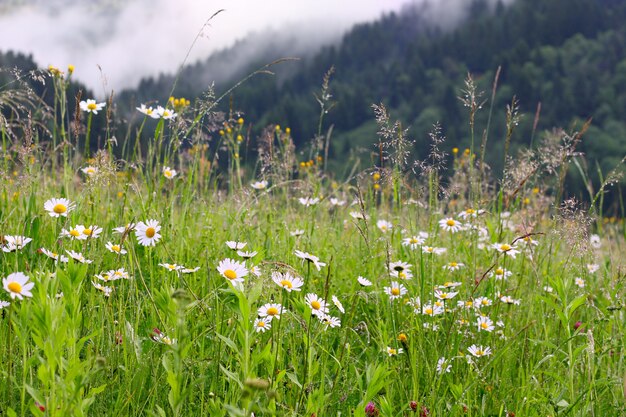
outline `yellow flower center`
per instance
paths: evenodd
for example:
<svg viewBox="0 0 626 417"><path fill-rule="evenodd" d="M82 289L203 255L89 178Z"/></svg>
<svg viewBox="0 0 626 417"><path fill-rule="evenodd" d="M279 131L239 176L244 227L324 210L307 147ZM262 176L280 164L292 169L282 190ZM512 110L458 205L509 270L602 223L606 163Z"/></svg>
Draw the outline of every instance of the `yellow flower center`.
<svg viewBox="0 0 626 417"><path fill-rule="evenodd" d="M399 296L400 294L400 289L397 287L395 287L391 289L391 294L395 296Z"/></svg>
<svg viewBox="0 0 626 417"><path fill-rule="evenodd" d="M259 321L257 324L258 327L265 328L266 325L264 321Z"/></svg>
<svg viewBox="0 0 626 417"><path fill-rule="evenodd" d="M482 305L488 305L489 303L490 302L486 299L484 299L481 301Z"/></svg>
<svg viewBox="0 0 626 417"><path fill-rule="evenodd" d="M458 263L454 262L450 262L449 265L451 267L457 267L458 265Z"/></svg>
<svg viewBox="0 0 626 417"><path fill-rule="evenodd" d="M78 237L80 234L77 230L73 229L70 231L70 235L76 237Z"/></svg>
<svg viewBox="0 0 626 417"><path fill-rule="evenodd" d="M237 278L237 274L234 270L230 269L228 269L223 272L224 276L230 280L233 280Z"/></svg>
<svg viewBox="0 0 626 417"><path fill-rule="evenodd" d="M399 278L404 279L408 276L405 275L407 274L403 272L399 272L398 275Z"/></svg>
<svg viewBox="0 0 626 417"><path fill-rule="evenodd" d="M512 249L512 247L511 246L507 244L504 244L500 246L500 249L503 251L508 251Z"/></svg>
<svg viewBox="0 0 626 417"><path fill-rule="evenodd" d="M90 103L86 105L88 110L92 110L92 111L97 109L97 105L94 103Z"/></svg>
<svg viewBox="0 0 626 417"><path fill-rule="evenodd" d="M481 324L481 328L483 329L487 329L489 327L487 323L486 322L482 322Z"/></svg>
<svg viewBox="0 0 626 417"><path fill-rule="evenodd" d="M172 176L172 172L169 170L165 170L164 173L165 176L168 177L168 178Z"/></svg>
<svg viewBox="0 0 626 417"><path fill-rule="evenodd" d="M22 289L22 285L20 283L16 282L10 282L7 287L11 292L16 293L21 293Z"/></svg>
<svg viewBox="0 0 626 417"><path fill-rule="evenodd" d="M408 338L407 338L406 334L403 333L399 334L398 339L398 340L402 342L406 342Z"/></svg>
<svg viewBox="0 0 626 417"><path fill-rule="evenodd" d="M448 219L450 220L447 220L446 224L451 227L456 225L456 222L452 219Z"/></svg>
<svg viewBox="0 0 626 417"><path fill-rule="evenodd" d="M88 235L86 236L91 236L93 232L92 229L84 229L83 234Z"/></svg>
<svg viewBox="0 0 626 417"><path fill-rule="evenodd" d="M148 108L146 111L146 112L147 115L151 115L153 113L153 109L152 108Z"/></svg>
<svg viewBox="0 0 626 417"><path fill-rule="evenodd" d="M397 354L397 350L392 348L389 348L388 353L391 355L395 355Z"/></svg>
<svg viewBox="0 0 626 417"><path fill-rule="evenodd" d="M120 252L121 251L121 247L118 245L115 245L111 246L111 249L116 252Z"/></svg>
<svg viewBox="0 0 626 417"><path fill-rule="evenodd" d="M149 238L153 238L155 236L156 232L156 230L152 227L148 227L145 232L146 236Z"/></svg>
<svg viewBox="0 0 626 417"><path fill-rule="evenodd" d="M166 110L163 112L163 117L167 117L170 116L170 112Z"/></svg>
<svg viewBox="0 0 626 417"><path fill-rule="evenodd" d="M286 280L282 280L280 283L282 287L290 289L294 288L291 282L292 281Z"/></svg>
<svg viewBox="0 0 626 417"><path fill-rule="evenodd" d="M67 211L67 207L63 204L62 203L58 203L53 207L53 211L58 214L61 214L66 212Z"/></svg>
<svg viewBox="0 0 626 417"><path fill-rule="evenodd" d="M95 173L95 169L93 168L87 168L86 173L90 174L94 174Z"/></svg>
<svg viewBox="0 0 626 417"><path fill-rule="evenodd" d="M430 315L434 314L433 313L433 309L429 307L430 308L426 308L425 310L425 314Z"/></svg>
<svg viewBox="0 0 626 417"><path fill-rule="evenodd" d="M418 242L418 240L414 238L411 238L409 242L411 244L417 244Z"/></svg>
<svg viewBox="0 0 626 417"><path fill-rule="evenodd" d="M470 215L475 213L475 210L471 209L467 209L466 212L466 214Z"/></svg>
<svg viewBox="0 0 626 417"><path fill-rule="evenodd" d="M267 309L267 314L271 316L275 316L279 314L279 312L277 308L275 307L271 307Z"/></svg>
<svg viewBox="0 0 626 417"><path fill-rule="evenodd" d="M482 350L477 350L476 353L477 356L482 356L484 355L484 351Z"/></svg>
<svg viewBox="0 0 626 417"><path fill-rule="evenodd" d="M167 268L171 270L173 270L177 267L174 265L170 265L172 264L168 265L167 264Z"/></svg>
<svg viewBox="0 0 626 417"><path fill-rule="evenodd" d="M502 275L504 274L504 270L502 268L498 268L497 270L496 268L495 274L498 275Z"/></svg>
<svg viewBox="0 0 626 417"><path fill-rule="evenodd" d="M321 303L319 301L315 300L311 302L311 307L316 310L319 310L321 307Z"/></svg>

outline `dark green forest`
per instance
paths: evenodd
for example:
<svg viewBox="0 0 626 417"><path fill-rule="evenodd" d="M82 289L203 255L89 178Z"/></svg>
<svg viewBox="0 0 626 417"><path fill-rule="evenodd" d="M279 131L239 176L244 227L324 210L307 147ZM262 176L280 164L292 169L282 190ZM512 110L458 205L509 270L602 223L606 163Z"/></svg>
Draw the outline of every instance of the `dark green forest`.
<svg viewBox="0 0 626 417"><path fill-rule="evenodd" d="M355 149L362 149L361 156L367 158L377 140L372 104L384 102L393 117L402 120L414 142L416 158L423 158L428 152L429 133L436 122L441 124L448 149L469 147L468 112L459 98L468 74L475 80L486 101L476 120L476 130L481 137L493 108L488 134L487 159L496 175L502 171L506 107L516 96L522 118L512 137L511 149L532 146L532 138L556 127L575 132L591 117L593 122L578 150L584 154L594 180L616 167L626 154L626 2L621 0L518 0L508 7L500 3L493 7L481 0L470 3L467 20L454 29L444 30L420 17L419 10L407 8L404 12L388 14L373 22L356 26L335 45L326 47L303 59L279 64L275 76L259 75L235 89L221 110L239 109L251 125L251 141L266 126L274 123L290 127L297 147L305 149L318 131L320 107L313 94L319 93L324 74L333 66L330 89L334 106L324 118L324 129L334 126L329 156L338 168ZM135 90L116 93L119 120L139 103L152 100L167 101L175 76L165 74L155 79L144 79ZM192 99L201 96L212 64L228 59L228 50L183 69L173 95ZM248 72L280 57L280 50L245 69L233 70L233 80L216 85L217 92L225 91ZM29 57L8 52L0 55L0 67L37 68ZM569 180L571 194L582 193L574 172ZM492 87L499 67L495 100L491 101ZM36 91L45 96L46 86L33 84ZM535 135L532 130L539 105Z"/></svg>

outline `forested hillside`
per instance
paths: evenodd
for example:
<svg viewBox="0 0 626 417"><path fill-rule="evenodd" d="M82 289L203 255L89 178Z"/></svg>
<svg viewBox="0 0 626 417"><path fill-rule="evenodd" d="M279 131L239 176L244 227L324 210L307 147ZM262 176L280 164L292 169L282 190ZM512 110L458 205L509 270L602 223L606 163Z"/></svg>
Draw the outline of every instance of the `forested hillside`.
<svg viewBox="0 0 626 417"><path fill-rule="evenodd" d="M356 26L336 45L327 47L297 62L286 62L277 67L277 76L257 76L236 89L225 105L244 112L247 122L253 123L252 140L265 125L274 123L290 127L297 145L303 148L318 131L319 106L313 95L319 91L325 71L334 66L330 89L335 107L325 116L324 127L335 126L329 155L340 162L354 148L371 151L376 140L376 129L371 104L383 102L388 106L393 117L402 120L415 144L416 156L423 157L427 151L428 133L436 121L441 123L449 148L469 146L468 114L459 98L467 73L471 74L484 94L485 106L477 113L476 129L482 137L492 107L487 158L497 174L501 171L504 130L506 106L517 96L522 119L512 138L512 148L530 145L534 119L540 104L536 136L555 127L576 131L590 116L594 121L579 149L586 154L592 174L597 177L596 162L603 173L615 167L626 151L626 2L614 0L518 0L506 8L502 3L490 8L485 0L472 2L467 20L455 29L445 30L422 18L419 7L407 8L401 13L386 15L377 21ZM201 95L208 85L212 69L227 67L232 51L224 51L206 60L183 69L174 94L192 99ZM149 100L166 100L174 80L174 75L164 75L159 78L144 80L137 89L117 94L121 114L133 109L136 104ZM250 71L281 56L279 46L275 52L269 44L256 62L249 66ZM226 90L247 73L246 69L234 68L232 80L215 85L218 92ZM497 69L500 68L495 99L491 102L492 88ZM16 65L28 67L34 65L22 56ZM12 61L0 55L0 64L6 67Z"/></svg>

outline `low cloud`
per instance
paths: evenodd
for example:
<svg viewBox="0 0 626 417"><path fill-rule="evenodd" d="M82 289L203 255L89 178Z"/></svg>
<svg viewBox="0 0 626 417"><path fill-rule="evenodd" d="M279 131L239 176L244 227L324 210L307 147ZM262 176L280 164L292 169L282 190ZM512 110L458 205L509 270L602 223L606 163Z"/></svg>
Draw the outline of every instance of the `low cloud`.
<svg viewBox="0 0 626 417"><path fill-rule="evenodd" d="M236 62L224 63L222 72L237 68L259 49L266 50L273 37L283 39L275 43L281 53L301 54L336 40L355 23L373 20L385 12L396 11L407 7L407 0L269 0L265 1L247 0L99 0L87 2L76 2L72 0L14 0L0 7L0 51L14 50L32 55L41 67L52 65L63 68L72 63L76 68L75 77L91 88L99 95L104 95L107 91L133 87L144 77L175 72L183 61L196 35L201 33L191 52L186 63L205 59L212 53L234 45L252 33L252 41L239 42L242 50L236 57ZM417 10L435 21L460 21L466 0L416 0ZM205 26L207 19L220 9L224 9ZM254 40L258 40L260 48L254 47Z"/></svg>

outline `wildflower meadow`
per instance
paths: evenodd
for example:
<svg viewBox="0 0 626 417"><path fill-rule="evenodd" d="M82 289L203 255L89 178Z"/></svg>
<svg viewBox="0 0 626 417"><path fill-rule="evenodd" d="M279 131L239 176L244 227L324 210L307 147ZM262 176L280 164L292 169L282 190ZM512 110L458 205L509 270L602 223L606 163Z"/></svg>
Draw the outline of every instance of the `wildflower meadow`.
<svg viewBox="0 0 626 417"><path fill-rule="evenodd" d="M474 125L474 113L483 111L471 76L460 94L468 112L470 147L460 149L445 140L438 125L432 127L430 155L417 159L402 126L381 103L371 112L380 129L370 161L341 160L348 174L342 177L328 167L328 147L332 145L324 120L331 95L327 74L320 94L319 134L306 149L295 149L292 131L277 121L254 134L245 113L220 107L227 98L210 91L195 101L179 97L138 104L126 132L115 128L116 98L68 97L67 88L74 67L64 70L53 68L43 73L55 92L55 107L47 107L16 87L1 114L0 254L0 416L10 416L455 416L626 416L624 224L621 218L604 216L602 200L614 177L597 186L586 201L569 196L564 181L577 162L576 145L583 140L587 124L568 131L537 132L536 147L515 154L505 147L503 174L491 172L480 150L483 128ZM514 104L507 111L507 145L513 137L518 116Z"/></svg>

